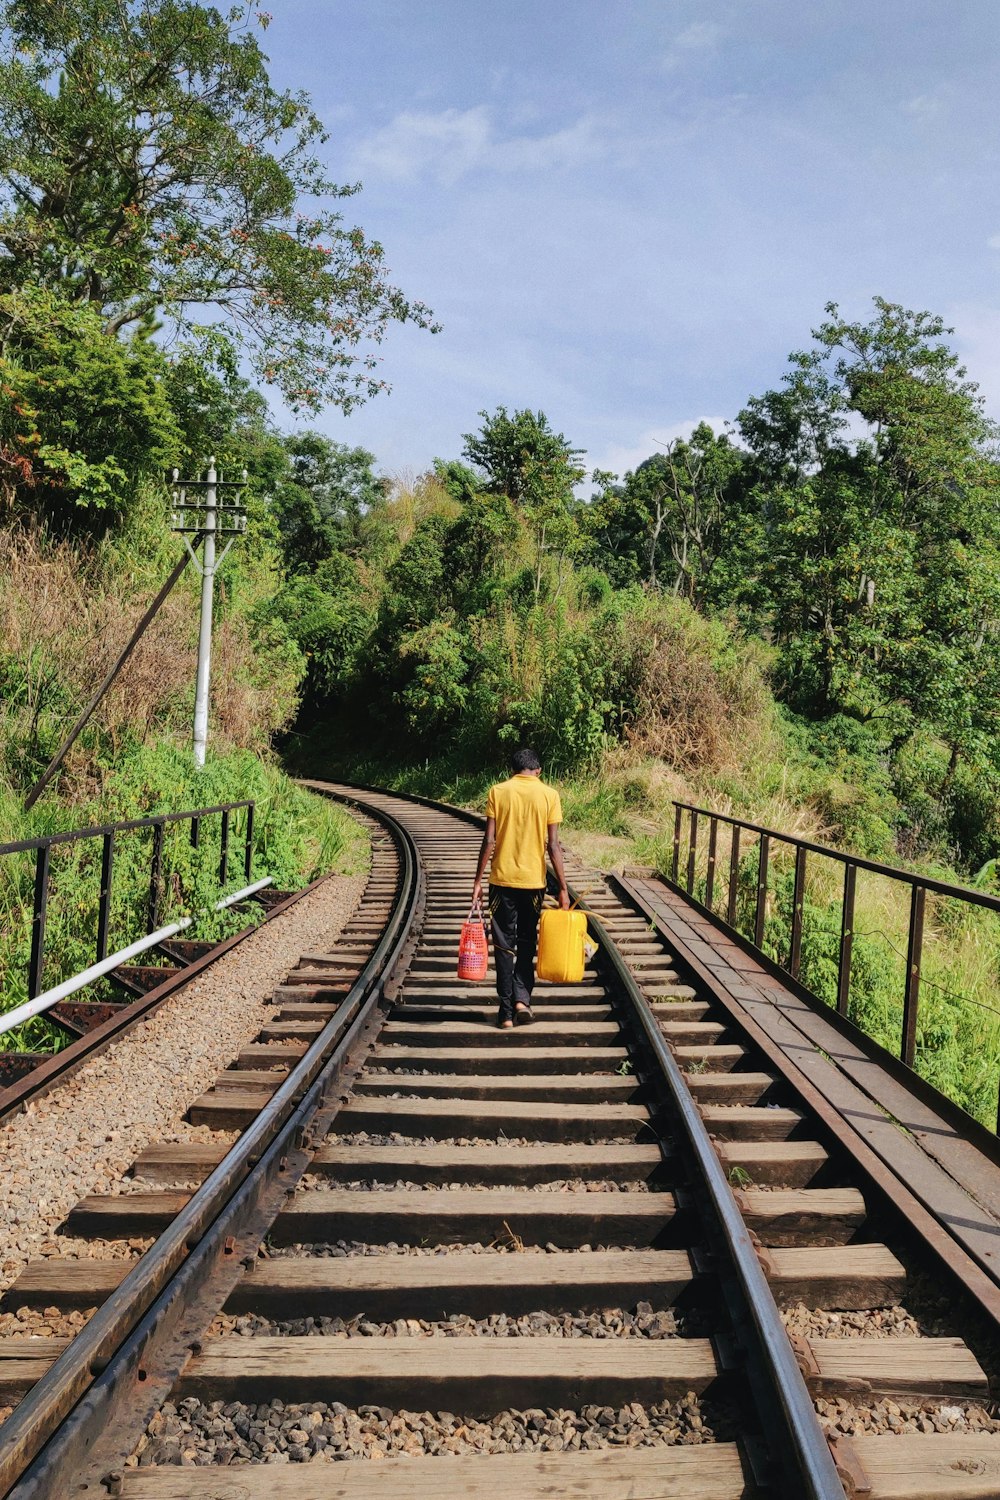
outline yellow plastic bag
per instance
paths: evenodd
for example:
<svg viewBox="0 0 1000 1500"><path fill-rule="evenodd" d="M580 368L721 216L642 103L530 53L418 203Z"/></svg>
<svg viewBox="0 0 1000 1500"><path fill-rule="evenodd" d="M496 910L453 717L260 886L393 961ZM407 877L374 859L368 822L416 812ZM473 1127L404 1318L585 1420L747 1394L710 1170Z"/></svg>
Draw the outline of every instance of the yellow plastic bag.
<svg viewBox="0 0 1000 1500"><path fill-rule="evenodd" d="M587 938L587 916L583 911L545 908L540 917L536 972L539 980L557 983L578 983L582 980L585 963L584 945Z"/></svg>

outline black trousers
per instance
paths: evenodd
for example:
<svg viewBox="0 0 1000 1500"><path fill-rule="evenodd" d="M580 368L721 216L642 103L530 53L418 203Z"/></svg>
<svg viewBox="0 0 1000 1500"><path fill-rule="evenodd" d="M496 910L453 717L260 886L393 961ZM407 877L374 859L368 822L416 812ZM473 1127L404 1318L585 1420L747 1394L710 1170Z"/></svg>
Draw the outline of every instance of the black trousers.
<svg viewBox="0 0 1000 1500"><path fill-rule="evenodd" d="M512 1019L516 1003L530 1005L534 979L534 969L538 926L545 890L506 887L491 884L489 888L489 906L501 1019Z"/></svg>

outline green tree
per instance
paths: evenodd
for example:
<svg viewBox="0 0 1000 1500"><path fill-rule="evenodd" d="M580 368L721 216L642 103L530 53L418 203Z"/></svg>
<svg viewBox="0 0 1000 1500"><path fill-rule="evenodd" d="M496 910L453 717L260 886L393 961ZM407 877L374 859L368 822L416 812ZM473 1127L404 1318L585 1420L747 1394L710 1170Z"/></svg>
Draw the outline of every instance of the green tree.
<svg viewBox="0 0 1000 1500"><path fill-rule="evenodd" d="M479 493L483 486L481 476L458 460L443 460L436 457L433 461L433 473L437 480L452 498L461 503L467 502Z"/></svg>
<svg viewBox="0 0 1000 1500"><path fill-rule="evenodd" d="M609 565L609 575L620 583L643 580L650 589L666 589L704 609L707 603L725 602L730 588L729 575L735 557L741 550L747 518L745 456L726 434L716 435L708 423L699 423L688 440L677 439L627 473L622 483L612 474L594 472L599 489L586 518L590 555L597 566Z"/></svg>
<svg viewBox="0 0 1000 1500"><path fill-rule="evenodd" d="M491 416L482 410L483 426L477 434L464 434L464 456L486 473L486 491L505 496L528 518L533 534L534 556L533 591L536 602L540 597L546 561L551 558L555 565L553 592L558 596L565 580L566 565L577 552L581 543L573 488L586 474L580 463L581 450L573 449L563 435L553 432L543 411L516 410L512 418L503 405Z"/></svg>
<svg viewBox="0 0 1000 1500"><path fill-rule="evenodd" d="M262 380L275 384L294 409L334 402L345 410L384 388L370 344L381 340L394 320L433 327L428 309L405 298L386 278L382 248L330 206L359 190L331 182L320 160L324 131L306 96L272 87L261 47L250 29L251 8L241 5L225 14L196 0L0 0L0 21L8 46L0 67L0 292L37 284L98 310L109 335L162 322L174 333L198 341L220 323Z"/></svg>
<svg viewBox="0 0 1000 1500"><path fill-rule="evenodd" d="M757 470L761 543L753 586L765 593L786 694L795 707L818 717L840 712L883 724L888 742L897 750L921 722L933 725L948 739L952 770L962 754L994 754L998 719L996 687L1000 644L1000 474L980 399L946 340L949 333L939 318L878 299L868 323L848 323L831 303L812 350L794 355L783 389L750 401L738 424Z"/></svg>
<svg viewBox="0 0 1000 1500"><path fill-rule="evenodd" d="M322 519L333 527L343 548L357 546L361 518L385 498L389 489L388 482L374 474L375 456L363 448L337 443L319 433L306 432L286 437L285 442L295 483L309 492Z"/></svg>
<svg viewBox="0 0 1000 1500"><path fill-rule="evenodd" d="M291 572L312 571L325 559L342 552L358 553L362 548L362 530L365 517L385 499L387 483L373 474L374 455L361 448L338 444L318 433L309 432L278 439L280 454L265 490L279 531L286 564Z"/></svg>
<svg viewBox="0 0 1000 1500"><path fill-rule="evenodd" d="M87 305L71 306L45 288L24 287L0 293L0 498L13 510L35 509L60 531L84 521L90 529L101 529L120 517L143 480L160 474L182 446L181 432L163 382L164 362L161 352L147 339L108 340L96 311Z"/></svg>
<svg viewBox="0 0 1000 1500"><path fill-rule="evenodd" d="M536 501L542 488L549 492L558 492L566 504L570 502L573 487L583 476L585 472L578 462L582 450L572 449L563 435L553 432L544 413L518 410L511 417L503 405L491 416L485 410L478 412L484 423L478 433L463 434L465 457L486 474L485 487L492 493L503 494L516 504L529 504Z"/></svg>
<svg viewBox="0 0 1000 1500"><path fill-rule="evenodd" d="M281 623L307 660L298 727L310 726L333 702L341 702L353 691L359 655L372 629L372 615L353 561L337 553L322 560L312 574L293 576L263 608L262 619Z"/></svg>

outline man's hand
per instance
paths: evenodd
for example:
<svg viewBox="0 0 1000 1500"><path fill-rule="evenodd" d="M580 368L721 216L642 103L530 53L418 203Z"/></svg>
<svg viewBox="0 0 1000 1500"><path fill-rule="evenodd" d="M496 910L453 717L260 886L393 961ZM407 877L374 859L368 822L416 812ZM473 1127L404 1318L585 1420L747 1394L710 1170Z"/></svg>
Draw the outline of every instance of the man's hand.
<svg viewBox="0 0 1000 1500"><path fill-rule="evenodd" d="M472 895L472 907L482 903L482 899L483 891L481 878L477 878L474 883Z"/></svg>
<svg viewBox="0 0 1000 1500"><path fill-rule="evenodd" d="M571 906L571 902L569 894L566 888L562 887L559 893L559 905L562 910L568 910Z"/></svg>

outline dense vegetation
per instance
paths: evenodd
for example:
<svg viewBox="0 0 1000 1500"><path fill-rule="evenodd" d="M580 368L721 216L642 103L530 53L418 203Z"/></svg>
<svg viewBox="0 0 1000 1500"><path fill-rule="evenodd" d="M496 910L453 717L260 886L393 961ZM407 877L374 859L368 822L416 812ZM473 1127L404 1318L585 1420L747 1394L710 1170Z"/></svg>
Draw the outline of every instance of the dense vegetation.
<svg viewBox="0 0 1000 1500"><path fill-rule="evenodd" d="M275 731L292 716L304 659L287 631L260 618L283 566L264 498L269 461L261 396L237 372L249 371L301 410L333 401L345 409L383 387L372 350L393 321L431 322L426 311L385 279L380 245L343 220L338 202L356 191L330 182L319 159L323 130L304 96L273 89L247 7L224 14L194 1L6 0L0 7L0 501L0 839L58 827L251 796L258 798L259 865L285 886L360 857L348 820L260 762ZM165 470L196 471L212 451L228 466L250 462L252 531L223 578L216 634L213 761L197 778L181 748L189 733L196 618L192 579L177 589L45 800L26 818L21 801L180 551L166 529ZM48 936L56 977L74 963L88 938L85 907L94 883L88 853L58 869ZM7 859L2 870L4 1004L18 1003L31 879L28 862ZM172 866L168 896L191 907L206 893L213 856ZM118 891L134 905L141 892L141 859L122 853ZM43 1022L19 1040L31 1045Z"/></svg>
<svg viewBox="0 0 1000 1500"><path fill-rule="evenodd" d="M596 494L580 500L578 455L539 412L487 413L458 460L443 461L406 497L369 496L366 505L334 501L312 472L299 474L318 509L313 527L305 525L305 501L282 500L279 517L290 577L274 607L310 654L306 714L348 752L359 741L413 761L442 753L472 766L522 736L535 739L556 771L592 765L609 746L624 745L681 769L732 764L735 746L778 733L788 762L816 763L812 799L832 833L871 853L933 856L972 874L997 852L1000 773L1000 473L990 428L937 320L878 300L869 323L847 324L831 306L810 350L794 355L783 387L749 399L732 432L717 434L704 425L622 478L599 474Z"/></svg>
<svg viewBox="0 0 1000 1500"><path fill-rule="evenodd" d="M289 574L273 605L309 658L296 754L311 764L339 764L424 791L478 801L510 743L530 738L565 784L570 825L590 832L593 857L665 860L670 795L692 796L895 863L901 861L998 890L999 471L992 430L938 319L878 300L868 323L847 324L833 307L780 388L750 399L730 433L702 426L623 477L597 475L596 493L580 500L580 456L538 411L484 413L458 459L441 460L417 485L349 506L299 472L318 509L302 546L307 499L288 490L277 506ZM983 1119L995 1116L1000 1043L995 1005L1000 944L995 920L950 902L931 902L917 1066ZM906 888L862 877L850 1013L891 1050L898 1048L907 918ZM819 994L834 999L840 914L837 875L819 865L809 872L802 974ZM788 952L792 871L780 848L774 856L765 944L779 958ZM749 928L757 860L751 845L740 864L740 907Z"/></svg>
<svg viewBox="0 0 1000 1500"><path fill-rule="evenodd" d="M1000 469L993 431L938 318L877 299L868 320L849 322L833 304L777 389L750 396L730 430L700 426L621 476L586 472L584 455L537 410L497 408L412 484L380 478L375 456L312 432L278 433L258 387L270 385L298 411L350 406L379 390L371 347L398 321L434 328L429 311L386 281L380 245L341 216L352 189L331 183L321 162L322 128L305 98L273 89L249 11L220 12L195 0L0 0L7 51L0 67L0 837L69 822L260 793L267 865L286 882L329 862L344 830L260 761L275 741L292 764L344 769L476 799L515 740L532 739L565 786L569 821L594 857L660 859L671 796L691 795L887 859L915 862L997 887L1000 768ZM196 626L195 578L185 577L65 766L55 792L26 820L20 802L175 558L164 471L196 469L213 452L227 473L247 467L250 528L223 571L216 625L211 771L201 779L186 769ZM932 920L919 1066L982 1115L994 1106L1000 1039L958 996L991 1003L1000 960L993 929L940 907ZM891 1045L897 1025L905 915L891 893L866 895L856 970L854 1012ZM837 892L812 877L804 961L808 981L828 995ZM767 940L778 953L786 939L789 877L777 858Z"/></svg>

